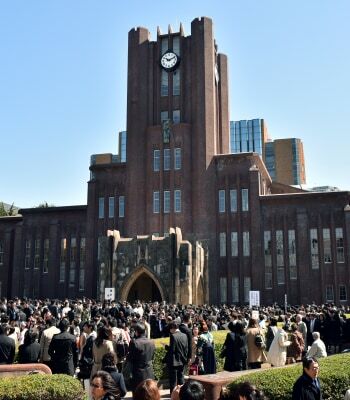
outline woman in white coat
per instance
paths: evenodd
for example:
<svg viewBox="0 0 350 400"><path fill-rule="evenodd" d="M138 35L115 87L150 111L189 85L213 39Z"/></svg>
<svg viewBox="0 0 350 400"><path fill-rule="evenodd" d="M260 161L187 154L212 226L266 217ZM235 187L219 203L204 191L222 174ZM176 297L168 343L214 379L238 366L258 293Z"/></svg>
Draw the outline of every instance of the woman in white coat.
<svg viewBox="0 0 350 400"><path fill-rule="evenodd" d="M280 327L277 331L269 349L267 356L267 362L276 367L283 366L286 364L287 348L291 343L288 339L287 333Z"/></svg>

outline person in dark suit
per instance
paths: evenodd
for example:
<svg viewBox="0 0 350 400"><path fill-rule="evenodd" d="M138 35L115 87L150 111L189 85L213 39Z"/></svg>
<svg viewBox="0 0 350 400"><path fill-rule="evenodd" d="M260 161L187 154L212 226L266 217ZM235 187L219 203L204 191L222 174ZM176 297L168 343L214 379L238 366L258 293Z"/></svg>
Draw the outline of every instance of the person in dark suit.
<svg viewBox="0 0 350 400"><path fill-rule="evenodd" d="M40 345L37 340L38 338L38 334L36 330L32 329L28 329L25 334L24 339L24 343L19 346L18 355L18 361L20 364L33 363L37 363L39 359L40 353Z"/></svg>
<svg viewBox="0 0 350 400"><path fill-rule="evenodd" d="M120 392L120 395L123 399L127 393L127 391L124 379L123 374L118 372L116 364L117 360L115 354L111 352L105 354L102 358L102 370L107 372L111 375L117 386Z"/></svg>
<svg viewBox="0 0 350 400"><path fill-rule="evenodd" d="M294 384L293 389L292 396L292 400L322 400L322 396L319 379L318 378L319 370L319 366L318 362L316 358L310 357L312 358L303 358L303 373L297 380Z"/></svg>
<svg viewBox="0 0 350 400"><path fill-rule="evenodd" d="M192 357L192 332L190 328L189 327L190 321L191 323L191 318L189 314L185 314L183 318L183 322L179 325L179 330L187 336L188 344L188 351L187 355L188 361L187 359L189 365Z"/></svg>
<svg viewBox="0 0 350 400"><path fill-rule="evenodd" d="M319 332L320 330L321 324L319 319L317 318L316 317L315 313L311 313L309 317L306 322L307 330L307 345L310 346L312 345L313 341L314 340L312 336L313 332Z"/></svg>
<svg viewBox="0 0 350 400"><path fill-rule="evenodd" d="M165 359L168 368L169 376L170 392L171 394L176 385L184 385L184 367L188 361L188 340L186 334L182 333L178 328L178 324L174 321L169 323L170 337L170 345L166 346L167 352Z"/></svg>
<svg viewBox="0 0 350 400"><path fill-rule="evenodd" d="M7 336L8 328L7 324L0 324L0 364L12 364L14 360L15 352L15 340Z"/></svg>
<svg viewBox="0 0 350 400"><path fill-rule="evenodd" d="M153 340L147 339L145 335L145 327L143 323L137 322L134 326L135 337L130 343L129 348L129 352L125 361L131 363L132 367L132 377L131 390L134 392L138 384L146 379L154 379L154 372L153 368L152 361L154 357L155 350L155 346Z"/></svg>
<svg viewBox="0 0 350 400"><path fill-rule="evenodd" d="M69 321L66 319L62 319L59 324L59 328L61 332L53 336L52 340L50 344L48 352L51 357L51 369L54 374L65 374L73 376L74 374L77 363L77 347L76 340L75 336L68 332L69 326Z"/></svg>

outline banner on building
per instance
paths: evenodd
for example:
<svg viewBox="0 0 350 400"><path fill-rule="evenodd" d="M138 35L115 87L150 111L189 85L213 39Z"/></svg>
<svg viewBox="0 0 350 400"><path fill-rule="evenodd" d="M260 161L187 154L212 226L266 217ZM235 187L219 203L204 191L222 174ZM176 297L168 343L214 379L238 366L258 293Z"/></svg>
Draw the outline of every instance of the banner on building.
<svg viewBox="0 0 350 400"><path fill-rule="evenodd" d="M115 300L115 288L105 288L105 300L107 300L111 301Z"/></svg>
<svg viewBox="0 0 350 400"><path fill-rule="evenodd" d="M249 291L249 306L250 308L254 306L260 307L260 291Z"/></svg>

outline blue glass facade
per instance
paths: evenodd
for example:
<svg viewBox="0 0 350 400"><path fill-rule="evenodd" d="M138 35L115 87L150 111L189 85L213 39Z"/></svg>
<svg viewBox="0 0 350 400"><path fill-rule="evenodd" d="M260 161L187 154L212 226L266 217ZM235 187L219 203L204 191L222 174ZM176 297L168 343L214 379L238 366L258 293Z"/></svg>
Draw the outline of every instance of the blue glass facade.
<svg viewBox="0 0 350 400"><path fill-rule="evenodd" d="M263 154L263 119L254 119L250 120L230 121L230 149L231 153L252 152L257 152L262 158Z"/></svg>

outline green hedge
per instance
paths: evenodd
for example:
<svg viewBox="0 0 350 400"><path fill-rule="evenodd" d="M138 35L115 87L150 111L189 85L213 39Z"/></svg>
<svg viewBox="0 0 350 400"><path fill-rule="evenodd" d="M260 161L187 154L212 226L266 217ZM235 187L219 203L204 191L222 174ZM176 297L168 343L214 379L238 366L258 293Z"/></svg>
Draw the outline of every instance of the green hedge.
<svg viewBox="0 0 350 400"><path fill-rule="evenodd" d="M247 381L251 382L264 392L267 397L274 400L290 400L292 397L292 391L293 385L296 380L302 373L302 365L299 363L291 367L280 369L273 368L250 374L249 376L243 376L227 386L230 392L235 387L237 383ZM343 400L346 390L350 388L350 354L339 354L325 358L319 360L320 368L320 381L324 400Z"/></svg>
<svg viewBox="0 0 350 400"><path fill-rule="evenodd" d="M0 399L5 400L85 400L88 399L80 381L68 375L56 375L36 374L14 377L8 377L0 378Z"/></svg>
<svg viewBox="0 0 350 400"><path fill-rule="evenodd" d="M163 359L166 353L165 349L163 344L169 344L169 338L162 338L158 339L155 339L156 350L155 355L153 362L154 370L157 380L163 380L168 378L167 370L166 366L162 363L162 359ZM220 355L222 348L224 342L228 331L217 331L213 333L214 339L216 360L217 368L217 372L222 371L224 363L224 359L220 358Z"/></svg>

